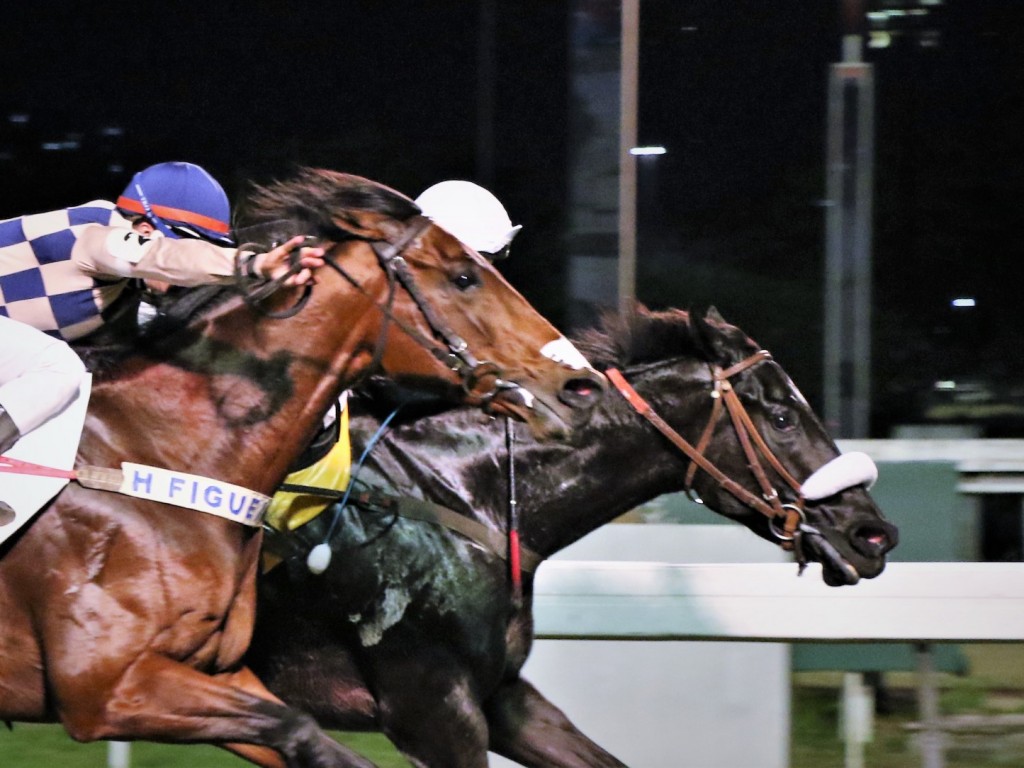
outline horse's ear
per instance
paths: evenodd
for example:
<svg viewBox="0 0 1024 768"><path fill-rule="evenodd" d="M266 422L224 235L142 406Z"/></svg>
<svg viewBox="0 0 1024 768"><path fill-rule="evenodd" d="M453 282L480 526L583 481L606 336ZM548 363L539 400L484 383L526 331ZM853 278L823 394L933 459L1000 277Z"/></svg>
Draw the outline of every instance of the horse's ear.
<svg viewBox="0 0 1024 768"><path fill-rule="evenodd" d="M691 335L697 353L709 361L725 365L731 364L734 354L734 346L730 341L728 331L729 325L724 319L716 308L712 306L704 312L689 312Z"/></svg>
<svg viewBox="0 0 1024 768"><path fill-rule="evenodd" d="M716 307L712 305L707 310L705 314L705 319L709 322L715 323L721 325L727 325L727 322L717 309Z"/></svg>

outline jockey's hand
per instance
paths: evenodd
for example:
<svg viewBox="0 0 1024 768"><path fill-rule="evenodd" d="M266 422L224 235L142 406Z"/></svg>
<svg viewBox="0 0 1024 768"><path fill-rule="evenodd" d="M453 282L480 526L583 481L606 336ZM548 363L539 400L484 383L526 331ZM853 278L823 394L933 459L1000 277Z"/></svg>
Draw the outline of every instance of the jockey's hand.
<svg viewBox="0 0 1024 768"><path fill-rule="evenodd" d="M303 246L306 238L300 235L294 237L268 252L255 256L253 264L256 274L267 279L275 279L284 275L291 269L291 253L299 247L299 259L302 269L289 276L283 283L288 286L301 286L315 282L314 271L323 265L325 252L324 248Z"/></svg>

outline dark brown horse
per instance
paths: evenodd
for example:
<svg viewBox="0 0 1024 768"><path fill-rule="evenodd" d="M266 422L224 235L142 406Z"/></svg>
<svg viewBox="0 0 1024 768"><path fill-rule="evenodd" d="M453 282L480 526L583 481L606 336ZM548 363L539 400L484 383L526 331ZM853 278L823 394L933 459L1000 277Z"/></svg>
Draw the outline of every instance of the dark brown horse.
<svg viewBox="0 0 1024 768"><path fill-rule="evenodd" d="M623 764L578 731L565 715L519 675L532 643L531 574L525 573L521 605L514 598L507 555L509 483L505 430L471 411L461 409L414 419L399 417L369 455L355 490L356 502L342 512L331 541L335 565L318 577L305 570L305 552L325 537L330 521L319 519L296 531L267 538L269 548L284 555L286 561L261 579L257 628L248 661L275 693L334 729L382 729L416 766L435 768L483 768L488 749L530 767L599 768ZM880 574L898 533L882 516L860 482L870 479L862 463L851 468L782 369L740 331L711 313L706 320L676 311L652 314L641 309L606 322L607 331L590 333L579 346L600 369L616 369L701 458L692 477L693 460L648 425L625 398L610 392L571 444L547 445L524 439L515 451L518 526L526 564L547 557L641 503L691 484L712 509L736 519L770 541L801 539L794 553L822 562L826 581L841 585ZM354 419L353 446L364 445L387 410ZM713 405L726 399L732 391L750 423L737 432L734 407ZM778 492L779 504L760 504L765 494L760 475ZM787 534L789 511L796 510L795 528ZM743 443L755 445L753 457L743 449Z"/></svg>
<svg viewBox="0 0 1024 768"><path fill-rule="evenodd" d="M251 204L252 221L285 222L279 228L316 237L328 250L328 264L318 271L318 283L295 314L285 319L264 317L236 295L202 308L176 328L152 328L97 374L77 464L118 469L123 462L180 470L268 494L277 486L339 392L379 360L387 374L437 388L529 421L540 435L565 433L602 385L598 374L563 362L579 363L570 347L487 262L421 216L411 200L367 179L312 169L258 192ZM71 484L0 552L0 721L60 721L73 738L215 743L266 766L364 766L370 764L323 734L309 717L275 699L240 661L251 636L255 604L255 580L262 537L257 529L200 512ZM285 289L265 298L265 308L287 316L299 300L299 289Z"/></svg>

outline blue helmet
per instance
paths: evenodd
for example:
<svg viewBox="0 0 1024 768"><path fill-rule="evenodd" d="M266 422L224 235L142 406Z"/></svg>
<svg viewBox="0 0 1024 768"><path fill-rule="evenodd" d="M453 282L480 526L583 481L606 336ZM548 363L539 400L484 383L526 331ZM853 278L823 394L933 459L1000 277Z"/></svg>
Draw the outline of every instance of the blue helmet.
<svg viewBox="0 0 1024 768"><path fill-rule="evenodd" d="M154 165L136 173L116 203L118 207L130 213L145 216L152 221L154 226L168 236L174 238L197 236L225 244L231 244L230 229L230 205L226 194L220 184L205 170L197 165L185 162L167 162Z"/></svg>

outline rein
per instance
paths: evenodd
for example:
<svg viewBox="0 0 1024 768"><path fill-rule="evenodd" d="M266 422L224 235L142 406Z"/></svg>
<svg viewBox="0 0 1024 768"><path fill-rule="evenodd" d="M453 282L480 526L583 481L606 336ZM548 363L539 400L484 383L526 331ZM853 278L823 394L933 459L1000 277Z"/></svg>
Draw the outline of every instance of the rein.
<svg viewBox="0 0 1024 768"><path fill-rule="evenodd" d="M432 523L453 531L472 541L499 558L511 561L509 557L509 541L506 536L473 519L464 516L446 507L426 500L409 497L390 496L381 492L364 492L351 496L350 503L366 511L380 511L406 519ZM521 571L534 572L544 560L542 556L525 547L518 547L518 569L520 573L519 594L521 600Z"/></svg>
<svg viewBox="0 0 1024 768"><path fill-rule="evenodd" d="M379 303L365 287L334 258L325 255L325 264L336 272L373 303L385 318L375 350L371 368L377 365L383 352L389 323L393 323L442 363L460 376L462 388L467 394L479 398L482 404L487 404L503 390L519 389L519 385L501 378L501 370L495 363L479 361L472 353L467 342L446 323L418 286L403 254L433 223L428 217L417 214L408 219L399 235L394 240L373 240L369 241L389 282L388 298L384 304ZM297 314L308 300L313 286L308 283L296 304L279 312L268 312L259 303L281 287L286 279L300 269L296 249L291 270L276 279L241 291L246 303L265 315L277 318L286 318ZM434 342L396 317L392 310L396 284L401 284L413 300L437 339L443 343L445 349L439 349ZM244 259L236 263L235 275L238 286L245 286L249 277ZM257 232L285 222L273 222L241 230L245 232ZM479 385L488 378L494 379L490 390L477 392ZM253 243L248 243L251 248L263 247Z"/></svg>
<svg viewBox="0 0 1024 768"><path fill-rule="evenodd" d="M472 353L467 342L457 334L451 328L435 310L418 286L402 254L411 243L434 223L426 216L416 215L410 219L403 234L394 242L374 241L371 244L382 266L390 275L394 275L414 301L434 333L447 347L447 353L435 353L439 360L461 376L464 391L473 396L479 383L488 377L494 377L494 384L490 391L478 395L484 403L493 399L502 389L518 389L518 385L501 379L501 369L493 363L479 361ZM408 333L413 336L411 329L402 328Z"/></svg>
<svg viewBox="0 0 1024 768"><path fill-rule="evenodd" d="M519 524L518 505L516 493L515 458L515 447L516 441L514 421L510 418L506 418L505 422L506 434L506 449L508 457L508 489L509 497L507 545L510 575L512 586L512 598L514 606L518 607L522 606L522 572L521 557L522 551L519 534Z"/></svg>
<svg viewBox="0 0 1024 768"><path fill-rule="evenodd" d="M713 367L712 413L695 447L670 426L636 391L617 369L608 369L604 373L634 410L652 424L657 430L690 459L685 481L685 489L694 501L703 503L691 490L696 471L703 470L724 490L746 505L766 516L771 530L785 550L792 550L802 570L807 563L802 548L802 535L804 531L804 499L800 485L784 467L768 446L756 428L730 382L731 377L772 358L769 352L761 350L728 368ZM728 413L750 468L763 492L761 496L754 494L728 476L704 455L724 405ZM796 503L783 503L767 475L762 460L766 462L797 495Z"/></svg>

